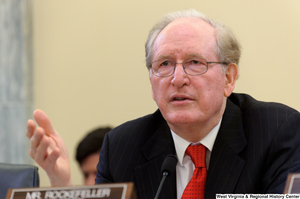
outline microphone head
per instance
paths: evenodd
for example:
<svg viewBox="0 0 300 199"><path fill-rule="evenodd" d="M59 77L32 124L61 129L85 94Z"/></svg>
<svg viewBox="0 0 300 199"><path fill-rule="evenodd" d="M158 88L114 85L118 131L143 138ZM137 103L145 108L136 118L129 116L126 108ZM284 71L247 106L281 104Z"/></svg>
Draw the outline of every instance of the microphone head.
<svg viewBox="0 0 300 199"><path fill-rule="evenodd" d="M167 155L162 165L161 170L162 173L167 172L169 176L176 170L176 165L178 161L176 156L171 154Z"/></svg>

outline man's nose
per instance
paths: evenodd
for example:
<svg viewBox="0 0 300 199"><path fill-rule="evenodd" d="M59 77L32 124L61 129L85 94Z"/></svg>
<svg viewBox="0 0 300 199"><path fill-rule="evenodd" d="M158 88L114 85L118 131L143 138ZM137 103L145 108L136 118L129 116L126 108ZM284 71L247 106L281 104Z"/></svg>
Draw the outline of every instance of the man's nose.
<svg viewBox="0 0 300 199"><path fill-rule="evenodd" d="M189 85L189 78L185 71L183 66L182 63L176 63L175 68L175 70L173 74L172 83L174 86L181 87L184 85Z"/></svg>
<svg viewBox="0 0 300 199"><path fill-rule="evenodd" d="M88 175L88 176L85 180L85 185L94 185L95 184L95 180L96 176L95 174L92 174Z"/></svg>

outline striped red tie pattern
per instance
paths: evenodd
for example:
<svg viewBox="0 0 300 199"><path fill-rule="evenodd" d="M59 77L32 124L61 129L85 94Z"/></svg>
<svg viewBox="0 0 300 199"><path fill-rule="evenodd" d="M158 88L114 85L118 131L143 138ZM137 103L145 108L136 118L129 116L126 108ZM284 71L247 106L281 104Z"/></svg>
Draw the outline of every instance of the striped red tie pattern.
<svg viewBox="0 0 300 199"><path fill-rule="evenodd" d="M181 198L184 199L199 199L204 198L205 189L205 185L207 176L206 161L206 150L205 146L201 145L195 145L191 146L188 146L185 153L190 156L195 166L195 169L194 169L192 178L186 187Z"/></svg>

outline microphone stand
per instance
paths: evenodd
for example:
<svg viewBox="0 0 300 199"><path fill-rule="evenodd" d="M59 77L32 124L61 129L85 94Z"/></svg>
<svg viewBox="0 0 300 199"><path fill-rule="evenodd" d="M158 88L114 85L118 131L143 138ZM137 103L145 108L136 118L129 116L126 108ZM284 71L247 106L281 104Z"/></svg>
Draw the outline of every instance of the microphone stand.
<svg viewBox="0 0 300 199"><path fill-rule="evenodd" d="M158 199L160 193L163 185L166 178L167 177L171 175L175 170L176 172L176 165L178 161L176 156L171 154L169 154L164 160L163 164L162 165L161 171L163 175L163 177L161 181L158 189L154 198L154 199Z"/></svg>
<svg viewBox="0 0 300 199"><path fill-rule="evenodd" d="M155 196L154 199L158 199L158 197L159 195L165 180L168 175L168 172L164 171L166 172L163 172L163 177L160 183L159 187Z"/></svg>

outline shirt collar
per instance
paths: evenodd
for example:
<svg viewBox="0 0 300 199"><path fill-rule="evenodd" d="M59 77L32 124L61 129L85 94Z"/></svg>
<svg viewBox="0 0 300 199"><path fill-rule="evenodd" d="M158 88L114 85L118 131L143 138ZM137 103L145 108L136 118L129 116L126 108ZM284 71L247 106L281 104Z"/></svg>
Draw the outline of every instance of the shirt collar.
<svg viewBox="0 0 300 199"><path fill-rule="evenodd" d="M197 142L193 143L187 141L179 136L171 130L171 132L175 146L175 148L178 160L181 165L182 165L186 149L190 144L194 145L200 143L205 146L208 150L210 152L212 151L215 140L219 130L222 119L221 117L221 119L217 125L211 130L209 134L208 134L201 140Z"/></svg>

